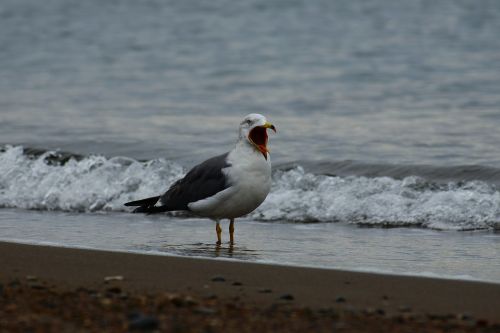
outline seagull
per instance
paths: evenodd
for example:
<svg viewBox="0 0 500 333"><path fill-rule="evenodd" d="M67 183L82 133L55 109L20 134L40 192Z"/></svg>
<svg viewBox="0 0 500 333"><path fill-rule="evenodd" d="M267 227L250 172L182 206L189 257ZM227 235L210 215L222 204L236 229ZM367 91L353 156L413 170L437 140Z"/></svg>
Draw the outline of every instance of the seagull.
<svg viewBox="0 0 500 333"><path fill-rule="evenodd" d="M216 222L217 245L221 245L221 233L220 220L229 219L230 244L234 245L234 220L255 210L266 199L271 187L271 163L269 151L267 144L268 140L267 129L276 130L275 126L266 120L262 114L250 114L245 116L239 127L239 137L237 143L231 151L211 158L194 167L182 178L173 183L164 194L135 201L127 202L124 206L137 206L133 213L144 213L151 214L172 211L188 211L202 217L210 218Z"/></svg>

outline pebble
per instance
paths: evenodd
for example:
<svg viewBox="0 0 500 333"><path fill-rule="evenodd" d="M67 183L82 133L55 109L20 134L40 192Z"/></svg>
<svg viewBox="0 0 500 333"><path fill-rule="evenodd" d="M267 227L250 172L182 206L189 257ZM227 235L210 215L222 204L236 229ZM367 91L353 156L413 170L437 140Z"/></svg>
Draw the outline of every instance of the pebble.
<svg viewBox="0 0 500 333"><path fill-rule="evenodd" d="M116 281L120 281L124 280L124 277L120 275L115 275L117 276L108 276L104 277L104 282Z"/></svg>
<svg viewBox="0 0 500 333"><path fill-rule="evenodd" d="M484 319L480 319L476 321L476 326L481 327L487 327L488 325L488 321Z"/></svg>
<svg viewBox="0 0 500 333"><path fill-rule="evenodd" d="M41 300L39 304L44 307L50 309L55 309L57 308L56 304L55 304L52 302L45 300Z"/></svg>
<svg viewBox="0 0 500 333"><path fill-rule="evenodd" d="M108 298L104 298L100 300L101 305L106 306L108 306L112 304L112 301Z"/></svg>
<svg viewBox="0 0 500 333"><path fill-rule="evenodd" d="M9 304L5 306L4 305L4 310L7 312L13 312L17 310L18 306L15 304L11 304L13 303Z"/></svg>
<svg viewBox="0 0 500 333"><path fill-rule="evenodd" d="M129 324L129 329L132 330L153 330L157 329L159 325L159 320L154 317L149 316L145 316L141 314L139 314L132 319Z"/></svg>
<svg viewBox="0 0 500 333"><path fill-rule="evenodd" d="M397 309L401 312L409 312L411 311L411 307L403 305L404 306L401 306Z"/></svg>
<svg viewBox="0 0 500 333"><path fill-rule="evenodd" d="M198 304L199 302L191 297L190 296L186 296L184 300L187 306L193 306Z"/></svg>
<svg viewBox="0 0 500 333"><path fill-rule="evenodd" d="M13 287L14 288L20 286L20 284L19 280L15 279L9 282L9 287Z"/></svg>
<svg viewBox="0 0 500 333"><path fill-rule="evenodd" d="M334 330L334 331L341 330L345 330L350 327L349 326L347 323L341 321L335 322L333 326Z"/></svg>
<svg viewBox="0 0 500 333"><path fill-rule="evenodd" d="M194 309L194 312L198 314L208 315L212 315L216 314L216 310L211 308L205 307L198 307Z"/></svg>
<svg viewBox="0 0 500 333"><path fill-rule="evenodd" d="M171 303L178 307L181 307L185 305L185 300L178 296L175 296L170 299Z"/></svg>
<svg viewBox="0 0 500 333"><path fill-rule="evenodd" d="M376 309L372 308L365 308L362 312L366 315L370 316L375 314L376 313Z"/></svg>
<svg viewBox="0 0 500 333"><path fill-rule="evenodd" d="M224 277L220 276L216 276L212 278L211 281L216 282L224 282L227 280Z"/></svg>
<svg viewBox="0 0 500 333"><path fill-rule="evenodd" d="M96 291L91 291L91 290L84 287L78 287L75 291L78 293L82 293L91 294L89 293L94 292Z"/></svg>
<svg viewBox="0 0 500 333"><path fill-rule="evenodd" d="M240 282L239 282L236 281L231 284L234 286L240 286L244 285Z"/></svg>
<svg viewBox="0 0 500 333"><path fill-rule="evenodd" d="M472 320L473 318L470 314L466 313L461 313L463 314L458 314L457 317L459 320L465 320L463 321Z"/></svg>
<svg viewBox="0 0 500 333"><path fill-rule="evenodd" d="M119 294L121 293L121 288L117 287L109 287L111 288L107 288L106 290L108 293Z"/></svg>
<svg viewBox="0 0 500 333"><path fill-rule="evenodd" d="M209 294L205 296L204 299L209 300L214 300L218 298L219 297L215 294Z"/></svg>
<svg viewBox="0 0 500 333"><path fill-rule="evenodd" d="M272 290L270 289L261 289L257 292L262 293L272 293Z"/></svg>
<svg viewBox="0 0 500 333"><path fill-rule="evenodd" d="M33 289L38 290L45 290L46 288L47 287L40 283L33 283L31 285L30 283L30 287Z"/></svg>
<svg viewBox="0 0 500 333"><path fill-rule="evenodd" d="M346 299L344 297L340 296L341 297L337 297L336 300L337 303L342 303L346 302Z"/></svg>
<svg viewBox="0 0 500 333"><path fill-rule="evenodd" d="M285 294L281 296L280 295L280 299L285 300L294 300L294 296L291 294Z"/></svg>

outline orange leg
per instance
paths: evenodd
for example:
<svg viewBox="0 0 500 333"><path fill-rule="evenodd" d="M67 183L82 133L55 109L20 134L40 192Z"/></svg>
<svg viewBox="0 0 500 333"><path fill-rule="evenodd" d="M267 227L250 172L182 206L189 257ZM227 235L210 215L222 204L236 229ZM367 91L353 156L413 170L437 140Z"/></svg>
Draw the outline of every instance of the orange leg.
<svg viewBox="0 0 500 333"><path fill-rule="evenodd" d="M221 236L222 230L218 221L216 223L217 242L216 244L219 245L221 244Z"/></svg>
<svg viewBox="0 0 500 333"><path fill-rule="evenodd" d="M234 219L230 219L229 229L230 237L230 244L233 245L234 243Z"/></svg>

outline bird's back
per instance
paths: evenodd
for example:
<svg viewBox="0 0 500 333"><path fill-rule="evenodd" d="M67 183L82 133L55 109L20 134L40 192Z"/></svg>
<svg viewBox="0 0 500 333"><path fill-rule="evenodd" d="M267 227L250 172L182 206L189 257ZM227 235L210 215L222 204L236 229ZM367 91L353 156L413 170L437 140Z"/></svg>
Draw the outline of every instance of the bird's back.
<svg viewBox="0 0 500 333"><path fill-rule="evenodd" d="M169 210L189 210L189 203L195 202L212 196L224 190L230 186L222 170L230 166L227 160L228 153L220 155L213 157L192 168L183 178L175 182L160 198L160 204Z"/></svg>

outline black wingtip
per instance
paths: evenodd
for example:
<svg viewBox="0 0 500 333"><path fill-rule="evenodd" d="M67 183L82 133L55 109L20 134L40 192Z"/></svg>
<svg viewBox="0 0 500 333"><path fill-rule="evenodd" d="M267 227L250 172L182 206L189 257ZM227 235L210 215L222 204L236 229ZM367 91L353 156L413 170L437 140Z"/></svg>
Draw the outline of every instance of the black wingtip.
<svg viewBox="0 0 500 333"><path fill-rule="evenodd" d="M128 202L123 205L127 206L147 206L145 207L153 206L156 204L160 197L161 196L154 196L156 197L151 197L139 200Z"/></svg>

